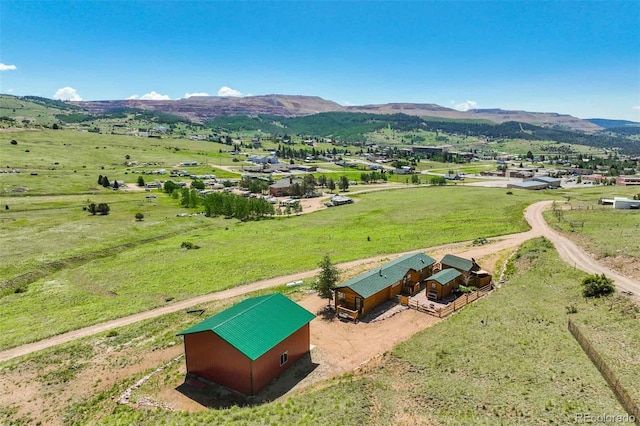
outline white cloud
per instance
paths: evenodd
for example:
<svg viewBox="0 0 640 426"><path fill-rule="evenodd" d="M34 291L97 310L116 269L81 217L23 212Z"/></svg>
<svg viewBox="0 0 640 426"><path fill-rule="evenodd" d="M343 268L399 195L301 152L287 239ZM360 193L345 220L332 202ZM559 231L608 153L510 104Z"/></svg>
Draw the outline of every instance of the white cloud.
<svg viewBox="0 0 640 426"><path fill-rule="evenodd" d="M633 106L632 109L636 110L640 110L640 105L636 106Z"/></svg>
<svg viewBox="0 0 640 426"><path fill-rule="evenodd" d="M185 99L194 96L210 96L208 93L204 92L188 93L187 91L184 96Z"/></svg>
<svg viewBox="0 0 640 426"><path fill-rule="evenodd" d="M167 95L163 95L156 92L152 91L143 95L136 99L147 100L170 100L170 97Z"/></svg>
<svg viewBox="0 0 640 426"><path fill-rule="evenodd" d="M135 94L130 96L126 99L130 100L134 100L139 99L139 95Z"/></svg>
<svg viewBox="0 0 640 426"><path fill-rule="evenodd" d="M2 63L0 63L0 71L6 71L15 70L18 68L14 65L9 65Z"/></svg>
<svg viewBox="0 0 640 426"><path fill-rule="evenodd" d="M218 96L233 97L243 97L242 93L236 90L226 86L222 86L218 91Z"/></svg>
<svg viewBox="0 0 640 426"><path fill-rule="evenodd" d="M58 89L53 96L53 99L63 100L76 101L82 101L81 96L77 92L77 90L68 86Z"/></svg>
<svg viewBox="0 0 640 426"><path fill-rule="evenodd" d="M468 100L468 101L458 104L455 105L454 108L460 111L467 111L472 109L476 109L478 108L478 104L474 101Z"/></svg>

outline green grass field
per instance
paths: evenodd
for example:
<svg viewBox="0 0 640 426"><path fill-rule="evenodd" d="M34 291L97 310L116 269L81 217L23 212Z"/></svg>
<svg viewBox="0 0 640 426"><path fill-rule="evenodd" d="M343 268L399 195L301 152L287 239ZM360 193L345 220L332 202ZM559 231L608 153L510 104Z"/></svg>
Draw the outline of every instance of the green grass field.
<svg viewBox="0 0 640 426"><path fill-rule="evenodd" d="M565 203L559 204L558 207L563 207L560 221L552 211L546 212L545 217L547 222L564 232L570 237L579 241L588 252L595 254L597 258L601 258L621 256L640 259L640 215L637 210L618 210L609 205L598 205L595 199L585 200L577 198ZM617 196L631 196L630 192L640 192L640 188L627 189L623 192L616 188L609 191Z"/></svg>
<svg viewBox="0 0 640 426"><path fill-rule="evenodd" d="M133 216L139 205L134 203L114 204L108 216L88 216L78 208L37 211L31 217L25 213L11 213L28 218L2 223L2 241L8 255L4 270L8 274L38 269L48 263L79 256L69 267L51 273L27 285L26 292L5 294L2 299L4 320L8 331L0 337L0 347L10 347L80 327L163 305L167 299L180 300L259 280L314 268L326 252L335 263L390 253L527 230L522 214L526 205L549 194L524 192L508 196L502 189L479 189L460 187L428 187L370 193L357 196L359 203L302 216L244 223L221 219L165 216L152 210L171 211L169 203L177 201L159 199L158 206L142 212L151 217L136 223ZM202 246L199 250L183 250L179 247L184 240ZM165 236L144 244L138 243L154 236ZM31 244L35 240L47 240L47 244ZM132 245L118 250L111 250L127 243ZM110 250L107 256L100 256L102 250ZM29 308L35 305L41 307L36 311ZM23 252L29 253L29 257L19 256ZM490 207L485 200L492 199Z"/></svg>

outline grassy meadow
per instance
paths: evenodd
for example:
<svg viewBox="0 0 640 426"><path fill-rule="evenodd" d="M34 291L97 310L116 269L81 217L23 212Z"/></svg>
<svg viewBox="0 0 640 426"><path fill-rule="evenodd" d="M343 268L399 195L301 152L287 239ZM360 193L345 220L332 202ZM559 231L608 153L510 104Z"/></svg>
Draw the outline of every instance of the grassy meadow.
<svg viewBox="0 0 640 426"><path fill-rule="evenodd" d="M636 395L633 385L640 376L640 362L632 349L640 347L640 312L625 299L615 296L603 299L587 300L582 297L579 282L583 274L562 263L548 240L538 239L525 244L510 261L506 283L491 295L474 303L446 320L419 333L390 352L372 360L358 371L321 382L276 401L191 413L158 408L151 410L116 405L114 399L143 375L118 381L106 389L88 394L80 400L62 401L59 413L67 424L223 424L228 425L279 424L361 424L365 418L368 424L384 425L405 424L570 424L579 413L622 415L623 411L597 370L567 330L569 314L607 359L616 373ZM103 334L6 363L0 375L23 371L43 371L40 387L55 394L55 389L74 384L78 368L109 348L130 348L129 355L119 358L120 364L142 352L170 347L182 342L172 333L197 320L176 312L158 319L122 328L108 336ZM150 400L179 386L184 379L178 371L180 361L161 372L132 394L131 401ZM224 308L224 301L206 306L208 314ZM287 294L294 299L305 289L295 289ZM568 306L576 307L577 313L568 314Z"/></svg>
<svg viewBox="0 0 640 426"><path fill-rule="evenodd" d="M6 331L0 338L0 347L11 347L80 327L164 305L167 301L180 300L267 278L313 269L326 252L335 263L448 243L523 231L529 228L522 216L523 209L533 201L545 198L550 194L525 192L508 195L501 189L457 187L415 187L400 191L384 191L358 195L356 203L305 215L246 223L218 218L165 216L154 212L154 208L170 210L170 204L178 202L158 193L158 207L151 207L150 221L136 222L132 215L138 204L120 214L116 203L108 216L88 216L78 208L63 210L38 210L32 219L1 223L7 256L4 272L11 273L35 270L49 263L74 257L68 267L52 272L27 285L24 292L5 293L2 299ZM199 250L184 250L179 247L184 240L201 246ZM35 240L48 240L47 245L31 244ZM23 251L32 254L27 260L20 255ZM35 305L40 307L37 311L29 308Z"/></svg>
<svg viewBox="0 0 640 426"><path fill-rule="evenodd" d="M640 259L640 215L637 210L618 210L609 205L597 205L597 198L587 198L581 193L579 198L577 192L569 201L558 204L562 212L560 218L551 211L545 213L546 220L556 228L564 232L573 239L578 240L583 247L598 258L603 258L621 256ZM623 189L616 187L610 189L603 194L603 198L613 198L613 196L622 196L631 197L636 194L640 193L640 188L627 187Z"/></svg>

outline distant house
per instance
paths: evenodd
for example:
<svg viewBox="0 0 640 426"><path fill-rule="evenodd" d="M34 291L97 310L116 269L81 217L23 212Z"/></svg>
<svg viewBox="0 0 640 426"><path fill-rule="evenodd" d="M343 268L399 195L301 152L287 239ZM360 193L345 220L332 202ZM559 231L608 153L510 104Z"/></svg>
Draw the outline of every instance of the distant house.
<svg viewBox="0 0 640 426"><path fill-rule="evenodd" d="M403 256L388 263L379 268L366 272L343 283L335 288L335 304L338 315L344 318L349 318L355 320L365 315L381 303L392 298L401 293L414 294L419 290L423 280L432 274L435 260L423 253L416 253Z"/></svg>
<svg viewBox="0 0 640 426"><path fill-rule="evenodd" d="M110 186L114 189L122 188L126 188L126 183L122 180L115 180L111 182L110 181Z"/></svg>
<svg viewBox="0 0 640 426"><path fill-rule="evenodd" d="M507 188L523 189L532 190L539 190L548 188L549 184L545 182L530 180L531 181L515 182L511 182L507 184Z"/></svg>
<svg viewBox="0 0 640 426"><path fill-rule="evenodd" d="M601 174L592 174L590 175L585 175L581 177L582 181L582 182L589 183L594 183L592 184L604 182L607 178Z"/></svg>
<svg viewBox="0 0 640 426"><path fill-rule="evenodd" d="M473 258L470 260L450 254L446 254L440 262L440 266L441 270L450 269L455 269L462 274L462 280L463 284L469 286L482 287L491 283L491 275L487 272L483 270Z"/></svg>
<svg viewBox="0 0 640 426"><path fill-rule="evenodd" d="M614 197L613 201L613 205L614 209L640 209L640 200L633 200L628 198L622 197Z"/></svg>
<svg viewBox="0 0 640 426"><path fill-rule="evenodd" d="M547 187L552 187L557 188L561 186L561 179L547 176L536 176L531 180L533 181L545 183L549 186Z"/></svg>
<svg viewBox="0 0 640 426"><path fill-rule="evenodd" d="M426 279L426 295L429 300L437 301L451 294L453 290L458 288L462 280L462 275L458 270L451 268L447 269L444 269L431 276Z"/></svg>
<svg viewBox="0 0 640 426"><path fill-rule="evenodd" d="M184 336L184 342L187 374L199 376L248 395L254 395L310 350L310 340L309 323L316 316L281 294L277 293L269 295L247 299L179 333Z"/></svg>
<svg viewBox="0 0 640 426"><path fill-rule="evenodd" d="M301 181L300 179L288 178L284 178L280 180L269 186L269 192L270 196L275 197L285 196L290 195L290 190L291 186L295 183L300 183Z"/></svg>
<svg viewBox="0 0 640 426"><path fill-rule="evenodd" d="M456 180L454 181L461 180L462 178L462 176L460 174L456 173L448 173L443 176L445 180Z"/></svg>
<svg viewBox="0 0 640 426"><path fill-rule="evenodd" d="M247 157L247 161L251 162L255 164L265 165L268 164L279 164L279 162L278 158L274 155L269 156L261 155L251 155Z"/></svg>
<svg viewBox="0 0 640 426"><path fill-rule="evenodd" d="M616 177L616 185L621 185L625 186L634 185L640 185L640 175L622 175Z"/></svg>

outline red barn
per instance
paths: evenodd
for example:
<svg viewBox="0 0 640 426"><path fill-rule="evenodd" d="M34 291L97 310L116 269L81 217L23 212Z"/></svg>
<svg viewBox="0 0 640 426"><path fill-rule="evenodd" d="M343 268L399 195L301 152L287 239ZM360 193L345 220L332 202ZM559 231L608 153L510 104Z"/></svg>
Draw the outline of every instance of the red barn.
<svg viewBox="0 0 640 426"><path fill-rule="evenodd" d="M196 375L233 389L248 395L254 395L310 350L309 322L316 316L281 294L277 293L269 295L247 299L179 333L184 336L185 353L187 373Z"/></svg>

